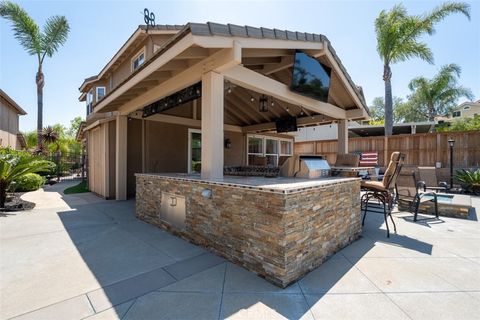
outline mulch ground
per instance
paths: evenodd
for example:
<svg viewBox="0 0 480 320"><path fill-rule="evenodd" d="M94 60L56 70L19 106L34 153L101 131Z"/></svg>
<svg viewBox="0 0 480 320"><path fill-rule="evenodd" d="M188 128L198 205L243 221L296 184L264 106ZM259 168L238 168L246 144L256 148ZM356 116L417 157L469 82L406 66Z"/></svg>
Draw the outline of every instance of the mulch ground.
<svg viewBox="0 0 480 320"><path fill-rule="evenodd" d="M12 196L11 195L7 197L7 201L4 208L0 208L0 212L9 212L24 211L33 209L35 207L35 203L23 200L19 197L24 193L17 193Z"/></svg>

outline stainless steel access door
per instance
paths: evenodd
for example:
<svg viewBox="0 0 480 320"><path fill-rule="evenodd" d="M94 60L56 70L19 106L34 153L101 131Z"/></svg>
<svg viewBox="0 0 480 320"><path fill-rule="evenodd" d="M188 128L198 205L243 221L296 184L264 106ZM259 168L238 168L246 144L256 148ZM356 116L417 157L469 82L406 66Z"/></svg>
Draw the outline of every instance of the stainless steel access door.
<svg viewBox="0 0 480 320"><path fill-rule="evenodd" d="M166 193L162 192L161 204L160 213L160 219L175 228L181 230L185 228L186 211L185 202L185 197L179 196L174 194Z"/></svg>

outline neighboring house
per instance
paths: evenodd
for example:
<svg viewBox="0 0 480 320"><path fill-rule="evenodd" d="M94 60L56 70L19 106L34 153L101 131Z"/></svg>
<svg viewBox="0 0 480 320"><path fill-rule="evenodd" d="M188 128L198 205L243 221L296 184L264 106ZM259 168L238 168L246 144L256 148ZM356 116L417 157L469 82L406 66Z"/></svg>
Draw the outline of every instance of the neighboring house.
<svg viewBox="0 0 480 320"><path fill-rule="evenodd" d="M467 118L472 118L480 114L480 100L472 102L465 102L452 109L452 112L446 115L436 116L435 119L436 123L448 122L452 121L456 119Z"/></svg>
<svg viewBox="0 0 480 320"><path fill-rule="evenodd" d="M279 166L285 158L293 155L293 138L286 134L279 134L277 128L285 130L335 121L339 123L338 133L346 139L339 139L339 151L348 152L347 121L368 119L369 114L362 94L350 78L327 38L322 35L271 29L209 23L190 23L184 26L157 25L148 29L141 25L100 72L84 81L80 87L80 101L86 101L86 123L78 137L87 141L89 189L103 197L121 199L135 195L135 173L200 173L203 180L223 179L224 167L260 165ZM292 73L298 56L317 66L321 65L330 87L327 97L322 101L291 91Z"/></svg>
<svg viewBox="0 0 480 320"><path fill-rule="evenodd" d="M0 147L9 147L18 150L25 149L26 145L24 137L19 130L19 115L26 115L26 112L11 98L2 90L0 88Z"/></svg>
<svg viewBox="0 0 480 320"><path fill-rule="evenodd" d="M311 127L299 128L297 133L292 134L295 138L295 142L317 141L334 140L338 139L338 130L336 122L331 124ZM375 125L361 124L355 121L351 121L348 126L348 134L350 138L359 137L384 136L384 125ZM432 122L418 122L416 123L395 123L393 126L393 135L406 134L427 133L433 131L436 123Z"/></svg>

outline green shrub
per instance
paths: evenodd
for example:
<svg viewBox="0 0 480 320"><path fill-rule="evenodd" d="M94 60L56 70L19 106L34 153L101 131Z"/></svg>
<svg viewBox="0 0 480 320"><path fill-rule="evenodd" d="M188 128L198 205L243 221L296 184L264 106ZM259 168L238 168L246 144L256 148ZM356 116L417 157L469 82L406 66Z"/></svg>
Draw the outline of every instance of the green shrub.
<svg viewBox="0 0 480 320"><path fill-rule="evenodd" d="M15 191L20 192L34 191L40 188L45 182L45 178L44 178L38 174L34 173L29 173L22 176L15 181Z"/></svg>

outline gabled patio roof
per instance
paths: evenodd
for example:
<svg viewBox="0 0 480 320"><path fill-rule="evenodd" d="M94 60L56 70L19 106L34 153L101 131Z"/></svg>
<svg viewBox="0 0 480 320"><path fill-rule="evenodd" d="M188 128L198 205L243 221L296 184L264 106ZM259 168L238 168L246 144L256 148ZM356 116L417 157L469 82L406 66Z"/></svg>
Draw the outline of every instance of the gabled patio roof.
<svg viewBox="0 0 480 320"><path fill-rule="evenodd" d="M232 82L243 86L236 76L264 76L258 79L262 82L267 77L271 80L285 84L293 62L293 54L296 49L302 50L315 57L321 62L331 66L333 70L331 96L327 104L322 102L321 106L325 111L332 108L333 112L323 114L331 118L361 119L369 116L363 95L351 79L327 38L323 35L283 30L210 23L190 23L184 26L173 26L161 25L149 30L149 32L168 30L176 32L152 57L106 96L95 108L97 112L120 111L125 114L136 110L178 90L199 81L202 73L205 69L214 70L220 68L225 70L235 66L225 78ZM291 101L285 100L285 95L274 96L277 92L264 92L245 86L243 88L270 95L292 105L300 106L314 113L322 108L311 107L312 101L291 99ZM146 32L146 26L140 26L136 32ZM158 95L149 94L154 87ZM335 108L344 112L335 112Z"/></svg>

